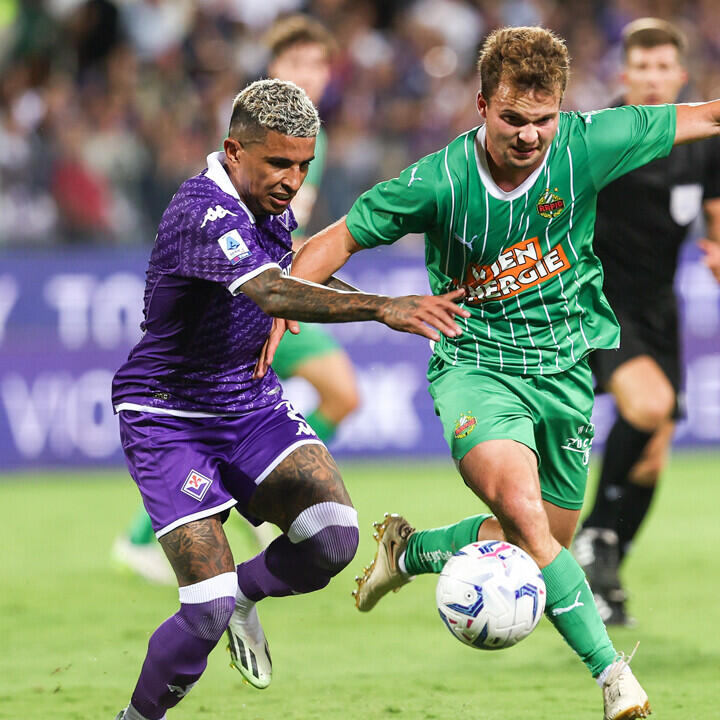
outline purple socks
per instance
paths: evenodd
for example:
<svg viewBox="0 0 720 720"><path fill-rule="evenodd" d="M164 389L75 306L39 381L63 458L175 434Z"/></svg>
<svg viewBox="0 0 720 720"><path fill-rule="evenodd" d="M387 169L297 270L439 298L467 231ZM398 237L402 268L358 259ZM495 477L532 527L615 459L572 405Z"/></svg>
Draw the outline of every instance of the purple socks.
<svg viewBox="0 0 720 720"><path fill-rule="evenodd" d="M131 700L132 707L147 720L161 720L165 715L166 710L176 705L200 678L206 666L208 656L223 634L234 609L237 584L235 573L226 573L180 589L180 610L158 627L149 640L147 655Z"/></svg>
<svg viewBox="0 0 720 720"><path fill-rule="evenodd" d="M287 534L277 538L262 553L237 567L239 588L248 599L256 601L268 596L278 597L318 590L326 586L332 577L342 570L354 557L359 539L356 511L351 507L332 502L326 502L312 506L301 513L291 526Z"/></svg>

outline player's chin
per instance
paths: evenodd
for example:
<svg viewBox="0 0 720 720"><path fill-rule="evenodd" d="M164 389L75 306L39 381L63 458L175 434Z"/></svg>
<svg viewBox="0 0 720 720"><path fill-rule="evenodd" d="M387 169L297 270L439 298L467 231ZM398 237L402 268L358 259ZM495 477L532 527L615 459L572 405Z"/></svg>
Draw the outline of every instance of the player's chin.
<svg viewBox="0 0 720 720"><path fill-rule="evenodd" d="M509 154L511 163L516 167L520 168L529 166L536 162L541 153L537 148L527 152L520 151L512 148Z"/></svg>
<svg viewBox="0 0 720 720"><path fill-rule="evenodd" d="M265 208L270 214L278 215L283 213L288 207L292 201L292 197L277 197L270 195L266 197Z"/></svg>

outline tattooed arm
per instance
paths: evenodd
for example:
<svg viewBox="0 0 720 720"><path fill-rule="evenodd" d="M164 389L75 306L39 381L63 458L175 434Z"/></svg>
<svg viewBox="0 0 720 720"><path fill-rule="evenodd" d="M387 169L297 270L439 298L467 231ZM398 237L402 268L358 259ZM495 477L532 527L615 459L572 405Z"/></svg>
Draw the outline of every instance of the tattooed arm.
<svg viewBox="0 0 720 720"><path fill-rule="evenodd" d="M422 335L430 339L439 340L438 330L449 337L460 335L460 329L454 322L455 316L467 317L468 313L456 304L465 295L462 290L437 296L422 296L418 295L394 298L352 291L336 290L296 278L284 276L278 269L270 269L242 284L242 292L255 301L262 310L271 316L309 322L347 322L369 320L379 321L396 330Z"/></svg>
<svg viewBox="0 0 720 720"><path fill-rule="evenodd" d="M355 292L361 292L359 289L340 279L334 276L332 276L325 284L326 287L336 290L348 291Z"/></svg>

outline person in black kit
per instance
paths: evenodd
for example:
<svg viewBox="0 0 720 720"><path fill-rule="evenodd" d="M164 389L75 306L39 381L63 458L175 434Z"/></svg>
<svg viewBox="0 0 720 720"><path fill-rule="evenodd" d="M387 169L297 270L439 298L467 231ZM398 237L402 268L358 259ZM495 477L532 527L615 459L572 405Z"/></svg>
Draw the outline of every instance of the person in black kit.
<svg viewBox="0 0 720 720"><path fill-rule="evenodd" d="M707 238L700 241L708 267L720 282L720 142L714 139L675 147L667 157L652 162L611 183L598 196L594 249L605 271L604 292L622 325L620 350L597 350L589 357L599 390L613 394L618 414L607 441L595 503L574 541L573 551L586 573L605 624L625 625L632 622L626 611L626 595L619 578L619 567L648 510L671 443L681 387L677 309L673 286L679 249L701 208L705 214ZM688 77L682 61L687 42L681 32L668 22L646 17L629 24L623 31L623 81L627 91L618 105L675 103Z"/></svg>

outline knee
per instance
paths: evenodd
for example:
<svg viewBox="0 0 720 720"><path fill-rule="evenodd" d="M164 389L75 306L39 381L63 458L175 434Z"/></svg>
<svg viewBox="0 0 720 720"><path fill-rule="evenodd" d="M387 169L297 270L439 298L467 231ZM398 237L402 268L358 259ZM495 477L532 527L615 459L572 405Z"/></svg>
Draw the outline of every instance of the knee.
<svg viewBox="0 0 720 720"><path fill-rule="evenodd" d="M343 383L336 386L332 392L321 395L320 407L325 415L329 417L332 421L338 424L358 408L360 401L360 397L357 388L354 383Z"/></svg>
<svg viewBox="0 0 720 720"><path fill-rule="evenodd" d="M668 388L658 388L655 393L636 398L632 402L628 402L623 413L626 421L640 430L648 432L654 432L671 417L675 404L675 394L669 386Z"/></svg>
<svg viewBox="0 0 720 720"><path fill-rule="evenodd" d="M229 622L235 607L235 602L238 586L236 572L228 572L179 589L181 607L176 617L178 625L186 632L197 637L215 642L220 639Z"/></svg>
<svg viewBox="0 0 720 720"><path fill-rule="evenodd" d="M293 544L302 543L312 564L329 575L334 576L347 566L355 555L359 540L359 533L356 510L349 506L334 502L324 502L312 506L303 511L292 524L288 532L288 537Z"/></svg>
<svg viewBox="0 0 720 720"><path fill-rule="evenodd" d="M500 504L501 509L498 513L501 526L508 541L524 549L538 562L545 560L548 553L552 554L553 540L550 530L548 520L540 498L517 496L503 499Z"/></svg>
<svg viewBox="0 0 720 720"><path fill-rule="evenodd" d="M313 540L316 547L316 564L321 569L327 571L329 575L334 576L344 569L351 561L355 555L359 541L359 531L357 526L351 527L331 526L318 533Z"/></svg>

